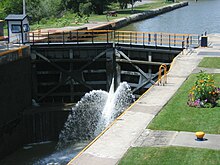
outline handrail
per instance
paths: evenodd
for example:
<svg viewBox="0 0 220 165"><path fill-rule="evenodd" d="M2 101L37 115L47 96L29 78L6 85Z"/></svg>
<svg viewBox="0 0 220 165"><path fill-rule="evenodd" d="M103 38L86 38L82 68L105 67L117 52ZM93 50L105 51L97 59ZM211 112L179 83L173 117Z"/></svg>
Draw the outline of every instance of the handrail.
<svg viewBox="0 0 220 165"><path fill-rule="evenodd" d="M22 55L22 50L28 47L29 46L20 46L20 47L6 50L2 52L0 52L0 57L3 56L4 56L10 53L17 52L17 53L20 58L23 54Z"/></svg>
<svg viewBox="0 0 220 165"><path fill-rule="evenodd" d="M113 42L116 44L128 43L129 44L137 44L145 46L158 46L173 47L186 48L190 46L188 45L198 45L199 43L199 35L193 34L179 34L159 32L146 32L124 31L102 30L73 30L71 31L65 31L61 32L61 31L56 32L46 31L48 32L38 31L30 32L28 36L29 36L29 43L35 44L40 43L47 43L47 44L60 42L64 44L70 42L76 42L77 44L80 42L92 42L90 43L99 42L104 42L106 43Z"/></svg>
<svg viewBox="0 0 220 165"><path fill-rule="evenodd" d="M24 58L29 56L28 51L26 51L24 50L23 52L23 49L27 49L29 47L27 46L21 46L19 47L15 47L5 50L1 52L0 53L0 65L5 64L10 62L15 61L19 59Z"/></svg>

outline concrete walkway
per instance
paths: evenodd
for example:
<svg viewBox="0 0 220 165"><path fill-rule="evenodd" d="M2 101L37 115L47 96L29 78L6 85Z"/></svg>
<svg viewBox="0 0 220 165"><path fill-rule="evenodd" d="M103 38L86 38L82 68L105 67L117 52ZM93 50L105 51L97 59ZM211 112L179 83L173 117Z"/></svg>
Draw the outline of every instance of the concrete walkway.
<svg viewBox="0 0 220 165"><path fill-rule="evenodd" d="M220 69L210 68L197 67L193 72L194 73L198 73L202 71L203 71L207 73L214 73L212 74L216 73L220 73Z"/></svg>
<svg viewBox="0 0 220 165"><path fill-rule="evenodd" d="M159 147L160 146L179 146L186 147L205 148L219 150L220 150L220 145L219 141L220 139L220 135L210 134L206 134L204 137L204 141L198 141L197 142L196 137L194 132L189 132L165 131L155 131L147 129L145 130L144 130L137 140L132 145L132 147L138 147L155 146Z"/></svg>
<svg viewBox="0 0 220 165"><path fill-rule="evenodd" d="M118 118L114 124L96 141L84 152L79 156L68 164L91 165L112 165L117 164L122 157L128 149L136 143L138 139L146 129L147 126L155 116L155 115L159 113L161 109L170 99L182 84L187 78L196 68L199 63L204 56L209 56L209 52L216 52L211 55L214 56L220 53L220 44L215 44L220 42L220 35L210 35L210 48L199 48L194 50L189 53L185 54L180 54L176 57L168 74L168 84L165 86L154 86L149 90L126 111L125 114ZM193 133L186 133L182 132L173 134L172 132L168 135L171 139L173 138L172 142L168 141L169 145L175 145L190 146L195 147L200 145L195 143ZM204 144L210 144L203 147L214 147L216 140L219 141L219 136L211 135L207 135L208 141ZM183 138L192 139L192 144L188 141L183 141L187 143L180 143ZM216 145L219 150L220 146Z"/></svg>

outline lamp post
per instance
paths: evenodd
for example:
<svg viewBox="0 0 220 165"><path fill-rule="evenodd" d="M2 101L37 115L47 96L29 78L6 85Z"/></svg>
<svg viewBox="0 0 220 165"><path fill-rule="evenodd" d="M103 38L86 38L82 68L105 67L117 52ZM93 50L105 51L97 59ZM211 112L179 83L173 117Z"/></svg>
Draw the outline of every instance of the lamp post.
<svg viewBox="0 0 220 165"><path fill-rule="evenodd" d="M23 0L23 15L26 15L26 5L25 7L26 3L25 5L25 0Z"/></svg>

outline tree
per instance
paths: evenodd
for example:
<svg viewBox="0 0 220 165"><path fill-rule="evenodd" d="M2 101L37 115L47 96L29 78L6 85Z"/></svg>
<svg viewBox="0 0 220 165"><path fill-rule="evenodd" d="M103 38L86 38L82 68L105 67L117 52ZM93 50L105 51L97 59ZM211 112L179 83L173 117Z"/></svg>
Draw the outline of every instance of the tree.
<svg viewBox="0 0 220 165"><path fill-rule="evenodd" d="M127 8L127 6L130 2L130 0L118 0L120 8L123 9Z"/></svg>
<svg viewBox="0 0 220 165"><path fill-rule="evenodd" d="M89 16L91 14L92 10L92 3L90 2L86 2L88 3L80 3L79 9L80 13L82 13L84 15Z"/></svg>
<svg viewBox="0 0 220 165"><path fill-rule="evenodd" d="M28 0L26 2L26 6L27 14L31 17L31 21L35 22L35 21L39 22L43 17L43 14L42 9L40 4L41 4L40 0L34 0L36 1Z"/></svg>
<svg viewBox="0 0 220 165"><path fill-rule="evenodd" d="M35 21L39 22L42 18L47 18L55 16L57 16L62 12L63 8L62 4L62 0L33 0L26 0L27 4L26 2L27 10L27 14L33 19L31 20L35 22Z"/></svg>
<svg viewBox="0 0 220 165"><path fill-rule="evenodd" d="M107 7L108 4L114 0L74 0L76 1L71 1L67 6L68 8L73 10L73 11L77 13L78 12L82 12L83 10L83 12L87 10L87 11L90 10L90 13L95 12L93 13L99 14L103 14L103 12Z"/></svg>
<svg viewBox="0 0 220 165"><path fill-rule="evenodd" d="M121 9L123 9L127 8L128 3L129 4L134 5L135 2L140 1L142 0L118 0L119 5Z"/></svg>
<svg viewBox="0 0 220 165"><path fill-rule="evenodd" d="M110 3L106 0L91 0L91 2L93 6L93 11L97 14L103 14L103 12L106 8L108 3Z"/></svg>
<svg viewBox="0 0 220 165"><path fill-rule="evenodd" d="M22 14L22 0L2 0L0 3L1 3L0 6L3 9L1 9L3 13L1 15L0 13L1 19L3 19L9 14Z"/></svg>

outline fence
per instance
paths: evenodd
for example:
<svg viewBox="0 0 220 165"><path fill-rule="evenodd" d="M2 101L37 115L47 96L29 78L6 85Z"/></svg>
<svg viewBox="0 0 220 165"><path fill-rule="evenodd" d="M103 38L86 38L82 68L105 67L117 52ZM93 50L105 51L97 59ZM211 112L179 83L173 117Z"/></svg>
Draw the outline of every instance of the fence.
<svg viewBox="0 0 220 165"><path fill-rule="evenodd" d="M195 47L199 46L200 42L200 35L190 34L182 34L151 32L144 32L124 31L102 30L78 30L80 31L57 32L30 32L28 38L29 36L29 43L34 44L44 43L45 44L59 43L66 44L70 42L74 42L78 44L83 43L81 42L95 43L99 42L106 43L110 43L120 44L124 43L132 45L154 46L175 47L184 48L191 47Z"/></svg>
<svg viewBox="0 0 220 165"><path fill-rule="evenodd" d="M165 33L160 32L162 33L156 32L158 33L152 32L141 32L123 31L116 31L116 36L115 38L116 42L121 43L125 43L141 45L146 46L144 45L156 46L175 47L186 48L192 46L194 47L199 46L200 40L200 36L198 35L189 34L185 34Z"/></svg>
<svg viewBox="0 0 220 165"><path fill-rule="evenodd" d="M14 47L13 49L9 49L2 51L0 51L0 65L3 64L10 62L15 61L21 58L28 57L29 55L29 47L27 46L22 46L20 47Z"/></svg>

